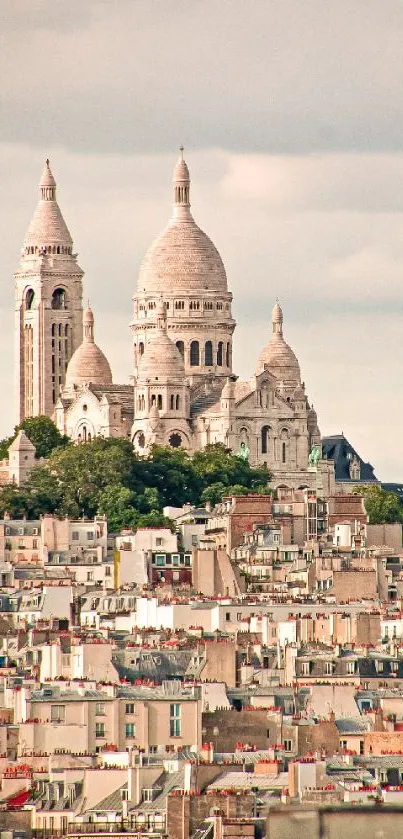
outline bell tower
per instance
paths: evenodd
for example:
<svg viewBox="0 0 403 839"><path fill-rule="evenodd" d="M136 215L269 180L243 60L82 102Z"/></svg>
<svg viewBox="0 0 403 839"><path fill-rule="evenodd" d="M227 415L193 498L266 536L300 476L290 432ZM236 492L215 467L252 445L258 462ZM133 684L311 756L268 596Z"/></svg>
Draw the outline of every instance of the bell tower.
<svg viewBox="0 0 403 839"><path fill-rule="evenodd" d="M39 186L39 200L24 241L19 268L15 274L15 332L16 408L17 422L21 422L24 418L45 414L52 417L60 389L64 385L67 366L72 354L82 342L82 282L83 272L77 263L77 256L73 251L73 241L56 200L56 183L47 159Z"/></svg>

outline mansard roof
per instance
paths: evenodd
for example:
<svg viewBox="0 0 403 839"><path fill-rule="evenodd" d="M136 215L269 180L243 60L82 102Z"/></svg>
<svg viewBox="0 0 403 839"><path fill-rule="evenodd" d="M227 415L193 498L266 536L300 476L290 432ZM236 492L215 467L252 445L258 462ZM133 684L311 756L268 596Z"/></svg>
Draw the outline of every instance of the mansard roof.
<svg viewBox="0 0 403 839"><path fill-rule="evenodd" d="M349 467L352 459L355 458L359 461L360 469L360 476L359 483L365 484L379 482L375 475L373 466L369 463L364 462L342 432L341 434L322 438L322 448L323 456L328 459L334 461L335 465L335 475L336 481L350 482L356 484L358 480L352 480Z"/></svg>

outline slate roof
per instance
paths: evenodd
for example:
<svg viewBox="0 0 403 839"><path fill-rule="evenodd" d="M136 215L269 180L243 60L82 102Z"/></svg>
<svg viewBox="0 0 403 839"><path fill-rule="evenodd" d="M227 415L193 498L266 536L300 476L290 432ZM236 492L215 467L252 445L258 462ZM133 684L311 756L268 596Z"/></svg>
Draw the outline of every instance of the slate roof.
<svg viewBox="0 0 403 839"><path fill-rule="evenodd" d="M364 484L377 482L372 465L364 462L356 451L343 434L340 434L322 438L322 447L323 457L334 461L335 465L335 475L336 481L359 483L356 481L352 481L350 477L349 467L352 456L358 458L360 465L360 483Z"/></svg>
<svg viewBox="0 0 403 839"><path fill-rule="evenodd" d="M370 726L368 721L364 718L354 717L356 718L347 718L337 719L335 722L336 725L340 734L360 734L366 732L370 730Z"/></svg>

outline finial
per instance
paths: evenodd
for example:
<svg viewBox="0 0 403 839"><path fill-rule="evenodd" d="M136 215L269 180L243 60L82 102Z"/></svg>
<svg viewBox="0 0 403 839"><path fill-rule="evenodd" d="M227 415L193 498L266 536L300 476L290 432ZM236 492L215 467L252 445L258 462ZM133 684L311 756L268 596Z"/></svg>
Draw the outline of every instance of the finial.
<svg viewBox="0 0 403 839"><path fill-rule="evenodd" d="M278 298L276 298L276 302L273 309L272 314L272 319L273 333L282 335L283 313L281 307L279 303Z"/></svg>
<svg viewBox="0 0 403 839"><path fill-rule="evenodd" d="M40 199L45 200L55 200L56 196L56 183L50 168L50 161L47 157L39 186L39 195Z"/></svg>
<svg viewBox="0 0 403 839"><path fill-rule="evenodd" d="M173 183L174 185L174 214L177 217L189 218L190 198L190 177L188 167L184 158L184 148L182 144L180 147L180 157L176 164L174 171Z"/></svg>

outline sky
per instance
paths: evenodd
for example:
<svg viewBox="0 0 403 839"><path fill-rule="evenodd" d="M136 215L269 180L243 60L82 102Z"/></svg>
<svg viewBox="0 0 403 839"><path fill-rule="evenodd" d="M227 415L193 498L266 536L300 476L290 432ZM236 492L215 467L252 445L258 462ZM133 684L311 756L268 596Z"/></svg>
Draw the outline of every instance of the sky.
<svg viewBox="0 0 403 839"><path fill-rule="evenodd" d="M14 425L13 360L14 276L26 230L37 202L37 185L47 156L58 184L58 199L85 273L84 290L96 316L96 340L109 358L116 382L126 382L131 373L130 321L139 265L147 248L166 223L171 212L173 167L182 143L192 178L191 198L194 217L218 247L226 267L237 323L234 345L234 370L242 379L251 377L261 348L269 339L271 310L277 297L283 307L285 336L299 358L309 400L314 404L323 436L342 432L383 481L403 481L402 395L403 163L403 4L399 0L119 0L2 0L0 34L0 285L0 437L10 433Z"/></svg>

